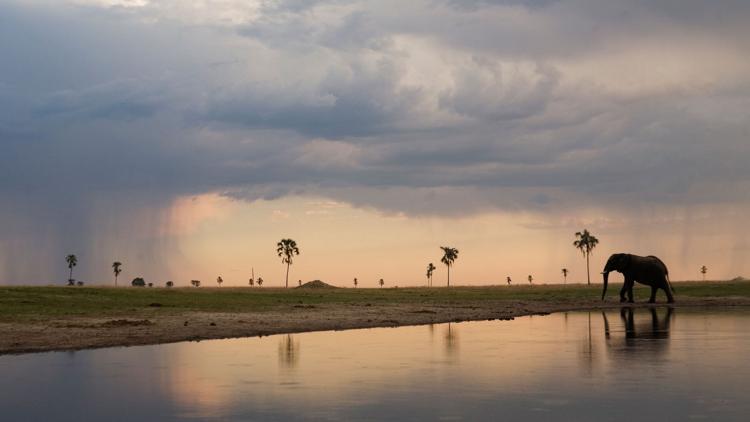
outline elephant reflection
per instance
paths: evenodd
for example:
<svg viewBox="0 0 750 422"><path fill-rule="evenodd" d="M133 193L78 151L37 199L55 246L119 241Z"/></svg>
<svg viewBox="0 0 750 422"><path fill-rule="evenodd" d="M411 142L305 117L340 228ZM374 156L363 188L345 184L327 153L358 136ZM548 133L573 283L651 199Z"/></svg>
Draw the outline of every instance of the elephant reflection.
<svg viewBox="0 0 750 422"><path fill-rule="evenodd" d="M646 310L651 318L636 318L636 311L630 307L620 309L620 318L625 330L624 337L617 338L613 336L606 313L602 313L604 324L607 349L614 357L626 359L637 353L639 358L644 354L650 354L656 356L664 354L668 350L670 331L670 326L674 317L674 310L670 307L661 315L654 307Z"/></svg>

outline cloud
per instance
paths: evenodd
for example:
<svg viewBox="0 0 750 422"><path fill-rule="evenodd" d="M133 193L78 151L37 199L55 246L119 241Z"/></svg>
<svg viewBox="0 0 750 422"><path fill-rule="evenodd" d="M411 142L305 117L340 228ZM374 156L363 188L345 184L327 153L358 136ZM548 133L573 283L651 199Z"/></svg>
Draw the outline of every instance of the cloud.
<svg viewBox="0 0 750 422"><path fill-rule="evenodd" d="M750 117L750 63L746 54L750 5L738 0L706 2L561 0L555 1L329 1L185 2L172 0L4 2L0 7L0 197L9 221L45 221L71 231L54 229L57 238L83 231L94 219L87 204L124 198L159 213L178 197L214 193L250 201L299 194L321 196L388 213L419 215L459 215L528 209L541 213L606 204L612 208L660 206L688 207L711 203L746 205L750 186L747 145ZM60 204L82 204L58 214Z"/></svg>

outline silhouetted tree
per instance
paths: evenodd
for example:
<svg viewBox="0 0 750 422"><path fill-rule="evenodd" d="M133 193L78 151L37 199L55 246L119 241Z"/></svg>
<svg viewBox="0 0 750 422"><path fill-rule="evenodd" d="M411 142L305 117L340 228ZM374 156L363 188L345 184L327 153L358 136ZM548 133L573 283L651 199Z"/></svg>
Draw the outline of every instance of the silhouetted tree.
<svg viewBox="0 0 750 422"><path fill-rule="evenodd" d="M115 279L115 287L117 287L117 282L119 274L123 271L121 269L122 263L118 261L116 261L112 263L112 267Z"/></svg>
<svg viewBox="0 0 750 422"><path fill-rule="evenodd" d="M427 276L428 283L428 287L431 287L432 285L433 273L436 268L433 263L429 263L427 269L426 278Z"/></svg>
<svg viewBox="0 0 750 422"><path fill-rule="evenodd" d="M701 274L702 274L703 280L704 282L706 278L706 274L708 270L708 269L704 264L700 269Z"/></svg>
<svg viewBox="0 0 750 422"><path fill-rule="evenodd" d="M441 262L447 266L447 286L450 287L450 269L453 264L458 257L459 251L455 248L449 247L445 247L441 246L440 248L443 250L444 254L442 258L441 257Z"/></svg>
<svg viewBox="0 0 750 422"><path fill-rule="evenodd" d="M354 288L357 288L358 283L358 279L356 278L353 279Z"/></svg>
<svg viewBox="0 0 750 422"><path fill-rule="evenodd" d="M191 280L191 285L192 285L197 288L198 287L200 287L201 281L199 280Z"/></svg>
<svg viewBox="0 0 750 422"><path fill-rule="evenodd" d="M257 283L259 287L262 287L263 283L263 281L262 277L260 277L257 279Z"/></svg>
<svg viewBox="0 0 750 422"><path fill-rule="evenodd" d="M282 263L287 264L286 276L286 280L285 285L288 289L288 282L289 268L293 261L293 257L300 254L300 252L295 241L291 239L281 239L277 244L277 253L279 257L282 257Z"/></svg>
<svg viewBox="0 0 750 422"><path fill-rule="evenodd" d="M511 285L511 281L512 281L510 276L507 276L506 279L507 284L510 285Z"/></svg>
<svg viewBox="0 0 750 422"><path fill-rule="evenodd" d="M298 280L298 286L302 287L300 286L302 286L302 281L300 280L302 279Z"/></svg>
<svg viewBox="0 0 750 422"><path fill-rule="evenodd" d="M84 282L82 281L77 281L77 286L84 286Z"/></svg>
<svg viewBox="0 0 750 422"><path fill-rule="evenodd" d="M379 284L381 288L384 286L384 280L382 278L379 280Z"/></svg>
<svg viewBox="0 0 750 422"><path fill-rule="evenodd" d="M147 285L146 284L145 280L141 277L137 277L132 280L131 285L134 287L144 287Z"/></svg>
<svg viewBox="0 0 750 422"><path fill-rule="evenodd" d="M153 287L153 283L151 282L149 282L148 285L149 288Z"/></svg>
<svg viewBox="0 0 750 422"><path fill-rule="evenodd" d="M530 284L533 284L533 279L532 275L528 275L528 277L527 278Z"/></svg>
<svg viewBox="0 0 750 422"><path fill-rule="evenodd" d="M563 268L562 271L562 273L564 277L564 284L568 283L567 282L567 278L568 272L569 272L567 268Z"/></svg>
<svg viewBox="0 0 750 422"><path fill-rule="evenodd" d="M174 285L173 281L167 281L166 283L166 287L168 288L172 288Z"/></svg>
<svg viewBox="0 0 750 422"><path fill-rule="evenodd" d="M598 239L589 233L587 229L582 232L576 232L575 235L578 238L573 243L574 246L582 252L586 259L587 271L587 280L589 286L591 284L590 279L589 261L589 257L593 249L598 245L599 241Z"/></svg>
<svg viewBox="0 0 750 422"><path fill-rule="evenodd" d="M254 286L255 283L253 278L250 278L249 280L249 284L250 286Z"/></svg>
<svg viewBox="0 0 750 422"><path fill-rule="evenodd" d="M73 286L75 281L72 276L73 270L73 269L77 264L78 260L76 255L75 254L71 254L66 256L66 261L68 265L69 271L70 269L68 283L69 286Z"/></svg>
<svg viewBox="0 0 750 422"><path fill-rule="evenodd" d="M220 276L218 276L216 281L219 287L221 287L221 285L223 282L223 278Z"/></svg>

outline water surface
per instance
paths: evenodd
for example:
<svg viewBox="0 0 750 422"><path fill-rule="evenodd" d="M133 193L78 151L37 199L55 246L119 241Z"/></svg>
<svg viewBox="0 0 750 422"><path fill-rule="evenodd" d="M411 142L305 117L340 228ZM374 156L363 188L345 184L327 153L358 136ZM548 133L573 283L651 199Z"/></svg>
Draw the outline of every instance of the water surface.
<svg viewBox="0 0 750 422"><path fill-rule="evenodd" d="M500 321L282 335L259 338L178 343L165 345L0 357L1 420L374 420L687 420L745 420L750 413L750 364L746 356L750 348L750 312L742 310L712 311L671 311L663 308L601 312L565 313Z"/></svg>

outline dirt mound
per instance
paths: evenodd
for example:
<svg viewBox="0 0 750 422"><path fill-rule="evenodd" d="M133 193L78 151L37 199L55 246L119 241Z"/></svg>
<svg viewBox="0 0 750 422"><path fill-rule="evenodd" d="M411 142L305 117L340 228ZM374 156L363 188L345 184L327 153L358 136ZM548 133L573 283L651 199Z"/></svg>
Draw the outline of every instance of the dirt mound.
<svg viewBox="0 0 750 422"><path fill-rule="evenodd" d="M313 289L322 288L326 288L330 289L337 288L334 286L332 286L320 280L314 280L303 284L296 288L315 288Z"/></svg>

